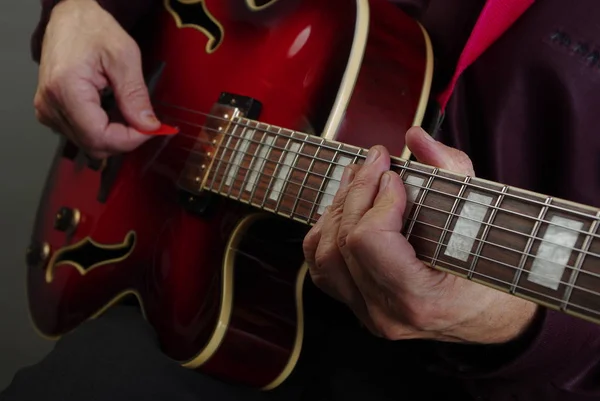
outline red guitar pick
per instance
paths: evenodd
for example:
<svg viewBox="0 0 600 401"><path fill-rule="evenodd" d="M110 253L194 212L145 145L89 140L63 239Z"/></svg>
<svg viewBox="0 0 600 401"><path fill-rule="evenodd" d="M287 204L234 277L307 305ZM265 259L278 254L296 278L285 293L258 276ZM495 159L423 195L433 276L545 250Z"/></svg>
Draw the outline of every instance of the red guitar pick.
<svg viewBox="0 0 600 401"><path fill-rule="evenodd" d="M175 127L165 124L161 124L161 127L156 130L152 131L140 131L142 134L158 136L171 135L179 133L179 129Z"/></svg>

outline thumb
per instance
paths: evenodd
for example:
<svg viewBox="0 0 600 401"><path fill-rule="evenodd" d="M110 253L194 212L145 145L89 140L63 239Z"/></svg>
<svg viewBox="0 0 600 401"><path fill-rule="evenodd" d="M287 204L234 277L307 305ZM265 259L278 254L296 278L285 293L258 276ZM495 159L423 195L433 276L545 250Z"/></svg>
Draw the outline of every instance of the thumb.
<svg viewBox="0 0 600 401"><path fill-rule="evenodd" d="M407 131L406 138L406 144L419 162L460 174L475 176L472 163L469 157L463 152L457 149L449 147L435 140L420 127L412 127Z"/></svg>
<svg viewBox="0 0 600 401"><path fill-rule="evenodd" d="M155 116L143 75L141 63L141 57L139 49L133 40L118 56L109 56L105 66L105 72L111 84L119 109L126 121L134 128L139 131L154 131L160 127L160 123Z"/></svg>

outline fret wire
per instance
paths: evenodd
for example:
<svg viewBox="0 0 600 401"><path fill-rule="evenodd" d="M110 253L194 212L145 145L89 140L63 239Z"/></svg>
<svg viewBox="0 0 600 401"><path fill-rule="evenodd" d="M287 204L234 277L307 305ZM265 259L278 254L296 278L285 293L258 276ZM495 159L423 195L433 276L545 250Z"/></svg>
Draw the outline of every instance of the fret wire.
<svg viewBox="0 0 600 401"><path fill-rule="evenodd" d="M481 253L483 245L487 241L487 237L496 215L498 208L504 199L504 195L508 189L508 186L504 186L502 190L502 195L498 196L495 204L495 208L491 210L490 215L488 219L484 224L484 230L481 237L481 241L478 242L477 249L469 267L468 278L470 279L472 278L476 268L477 262Z"/></svg>
<svg viewBox="0 0 600 401"><path fill-rule="evenodd" d="M235 173L231 171L232 179L232 185L229 186L229 190L226 196L230 197L232 189L233 188L240 169L246 152L243 152L240 150L244 143L245 137L247 130L246 126L242 131L236 145L236 151L232 152L230 160L234 160L239 153L243 156L240 160L240 164L236 166L235 164L230 165L228 169L232 170L235 169Z"/></svg>
<svg viewBox="0 0 600 401"><path fill-rule="evenodd" d="M539 230L541 226L541 221L545 216L548 210L548 207L551 203L553 198L549 196L546 200L546 205L542 208L538 217L538 221L536 221L533 227L530 237L527 242L522 256L519 263L519 269L516 274L513 281L510 291L513 295L516 290L519 281L528 257L526 254L530 254L534 241L533 237L536 237Z"/></svg>
<svg viewBox="0 0 600 401"><path fill-rule="evenodd" d="M311 220L315 220L316 221L317 220L313 218L315 209L317 205L318 200L319 200L321 195L324 191L322 190L324 183L324 181L329 173L329 169L331 168L331 163L328 162L328 168L325 173L325 176L323 177L319 186L319 188L313 189L317 192L315 198L313 199L311 209L307 217L307 223L309 223L310 225ZM319 149L323 149L322 144L326 141L322 138L320 138L320 144ZM320 174L317 176L321 176ZM312 190L312 187L308 187L311 188ZM335 153L334 156L335 158Z"/></svg>
<svg viewBox="0 0 600 401"><path fill-rule="evenodd" d="M531 257L544 261L554 263L553 261L522 251L503 245L492 242L475 237L464 235L464 238L471 239L475 242L488 245L511 252L518 254L522 256ZM445 229L443 227L420 220L411 218L407 220L415 220L415 223L426 226L443 231ZM600 274L598 274L591 272L583 272L590 276L600 278ZM564 267L568 270L572 270L575 268L568 264ZM518 267L506 264L506 266L509 266L515 269ZM469 252L470 255L476 256L476 254L472 252ZM490 260L490 259L483 256L479 256L479 257ZM449 229L448 232L452 232ZM436 243L436 241L430 240Z"/></svg>
<svg viewBox="0 0 600 401"><path fill-rule="evenodd" d="M560 299L538 291L524 287L519 287L533 294L543 297L548 300L560 302ZM510 284L510 283L501 279L481 273L477 273L483 278L486 278L496 283L505 284ZM572 306L589 312L596 315L600 315L600 311L591 309L581 305L575 304L571 304ZM457 272L447 269L446 267L437 265L439 266L431 267L439 271L450 274L454 274ZM461 270L468 270L465 267L447 262L442 262L446 265ZM416 253L416 255L420 260L427 259L431 259L431 256L421 253ZM600 296L600 292L599 292L582 288L581 289L589 293L593 296ZM230 250L236 253L244 254L244 252L238 248L231 248ZM518 293L514 295L522 298ZM539 300L542 302L548 302L544 300ZM494 283L490 283L490 285L494 285ZM496 290L506 292L499 289ZM430 240L425 238L423 239Z"/></svg>
<svg viewBox="0 0 600 401"><path fill-rule="evenodd" d="M293 173L295 164L296 165L299 158L304 148L306 142L302 142L300 149L298 151L294 157L294 159L290 166L289 170L283 183L281 194L278 199L275 210L278 211L280 210L282 200L286 195L286 189L291 185L290 178ZM291 217L293 214L293 209L289 216ZM292 146L294 143L292 141Z"/></svg>
<svg viewBox="0 0 600 401"><path fill-rule="evenodd" d="M257 189L260 187L260 184L264 176L264 170L266 165L270 158L273 149L267 147L267 151L264 158L259 157L262 146L267 146L265 140L269 136L267 132L263 130L263 135L261 139L261 143L258 145L256 154L259 158L259 163L257 170L256 180L251 191L249 198L249 202L252 203L255 197ZM257 128L258 130L258 123Z"/></svg>
<svg viewBox="0 0 600 401"><path fill-rule="evenodd" d="M560 301L560 299L544 293L531 289L520 287L527 291L553 301ZM481 277L489 279L494 282L502 284L510 284L510 283L501 279L481 273L478 273ZM600 311L594 310L578 304L571 304L573 306L597 315L600 315ZM438 266L432 268L446 273L453 274L457 272L449 270L442 266ZM447 265L460 270L468 270L465 267L447 262L442 262ZM420 260L427 259L431 259L431 256L421 253L416 253L416 255ZM600 292L589 290L582 288L582 290L586 291L594 296L600 296ZM238 248L231 248L230 250L236 253L245 253ZM514 295L519 297L519 293Z"/></svg>
<svg viewBox="0 0 600 401"><path fill-rule="evenodd" d="M236 126L235 126L232 131L232 135L231 135L227 138L226 145L223 150L221 160L219 160L215 173L218 174L220 168L222 163L225 159L225 157L227 150L232 150L233 153L234 149L229 149L229 145L235 136L234 134L238 127ZM222 190L223 184L225 180L225 174L221 178L221 182L219 188L217 192L221 194ZM227 163L224 170L226 171L229 166ZM218 154L218 152L215 153Z"/></svg>
<svg viewBox="0 0 600 401"><path fill-rule="evenodd" d="M540 237L533 236L502 226L492 224L490 227L527 238L543 241L548 244L569 249L573 251L580 251L580 248L572 248L560 243L558 243L544 239ZM507 210L501 209L497 206L491 206L477 201L461 197L457 199L484 205L490 209L495 213L500 210L504 212L510 212ZM435 193L455 199L458 197L429 187L429 192ZM545 222L551 226L555 226L558 224L544 220L540 220L524 215L530 221L543 223ZM325 192L321 189L310 186L305 186L303 188L312 190L321 194L336 195ZM422 207L447 214L447 211L428 205L423 204ZM487 224L486 223L468 216L460 216L465 219L479 223ZM404 182L404 185L415 187L421 189L425 189L425 187ZM587 254L594 257L600 258L600 254L589 252ZM320 177L327 177L324 175L314 174ZM306 224L311 224L310 219L308 219ZM271 163L277 163L271 160L270 160ZM257 207L261 207L261 205L256 205ZM306 218L309 216L300 216ZM586 235L589 233L583 231ZM308 171L304 170L300 169L300 171ZM506 188L510 188L507 185ZM508 189L504 189L505 192ZM452 216L458 216L455 214Z"/></svg>
<svg viewBox="0 0 600 401"><path fill-rule="evenodd" d="M260 207L264 209L264 205L266 204L268 195L271 188L274 180L277 175L278 170L281 166L281 160L285 158L286 152L285 148L286 149L289 144L290 140L289 137L284 148L279 158L279 160L274 169L273 175L270 177L270 181L265 191L265 196L264 194L263 200ZM273 143L277 143L277 139L276 138Z"/></svg>
<svg viewBox="0 0 600 401"><path fill-rule="evenodd" d="M321 180L318 194L309 213L309 219L312 219L315 212L316 207L323 201L324 194L323 188L326 184L327 181L331 179L330 176L331 169L334 164L337 160L339 149L333 154L331 162L328 162L327 170L325 174L325 178ZM342 145L341 143L337 146L341 147Z"/></svg>
<svg viewBox="0 0 600 401"><path fill-rule="evenodd" d="M578 256L570 276L569 282L566 287L565 293L560 307L561 310L566 311L572 294L573 288L575 285L584 262L586 256L584 256L589 249L593 241L592 237L598 230L599 225L599 220L594 220L590 226L588 236L587 234L581 248L583 252L579 252ZM600 219L600 210L597 215Z"/></svg>
<svg viewBox="0 0 600 401"><path fill-rule="evenodd" d="M298 213L296 211L299 203L299 199L301 199L302 191L304 191L307 182L312 170L314 166L315 160L314 158L311 158L311 161L305 174L299 189L298 195L295 200L292 209L292 215L297 215ZM316 147L316 150L315 154L316 156L320 150L321 152L321 147ZM318 197L318 192L317 195Z"/></svg>
<svg viewBox="0 0 600 401"><path fill-rule="evenodd" d="M576 210L570 209L557 204L551 206L552 210L558 210L587 218L596 218L594 215ZM523 197L516 194L506 193L505 196L514 199L520 200L524 202L539 205L544 205L543 202L536 200ZM501 194L496 190L491 190L483 186L471 183L470 182L470 187L485 191L495 191L496 196ZM462 181L450 177L441 176L437 178L450 182L461 184ZM398 164L394 162L402 162L403 160L396 157L391 157L392 167L403 168ZM240 120L253 121L246 119L236 117L237 122L233 122L234 125L247 125L240 122ZM431 174L421 170L415 169L411 169L411 171L423 174L428 176ZM187 124L192 125L197 125L205 129L211 130L201 125L183 121ZM346 144L347 147L361 150L360 148ZM355 154L348 150L344 150L343 152L349 154ZM334 150L330 145L322 145L329 149ZM268 132L277 135L281 135L272 131ZM457 176L460 176L460 174L449 172ZM565 228L575 231L578 229ZM334 143L334 141L329 141L329 143ZM289 131L293 133L297 131ZM177 119L172 117L167 117L170 118ZM513 188L518 190L520 188ZM213 128L212 131L216 131ZM587 234L584 231L583 234Z"/></svg>
<svg viewBox="0 0 600 401"><path fill-rule="evenodd" d="M502 245L494 243L476 237L466 236L465 237L473 240L479 243L483 243L502 249L530 257L535 257L540 260L551 262L554 262L543 258L537 257L534 255L530 254ZM428 223L424 221L412 218L409 218L409 220L419 224L425 225L436 229L445 230L445 228L443 227ZM513 269L517 269L517 267L509 265L503 262L481 256L478 257L505 265ZM423 205L424 208L429 208L444 213L448 214L448 212L443 210L431 207L427 205ZM600 278L600 274L583 271L589 276ZM573 266L567 264L565 267L569 270L573 270ZM313 204L315 203L304 199L298 199L301 201ZM489 225L493 228L502 228L499 226ZM258 203L250 203L255 206L260 207ZM484 222L478 221L483 224L488 224ZM468 254L476 255L470 252ZM307 216L299 216L303 218ZM317 219L313 219L315 223ZM456 213L454 216L458 216Z"/></svg>
<svg viewBox="0 0 600 401"><path fill-rule="evenodd" d="M519 289L523 289L533 294L544 297L550 300L555 301L560 301L560 299L544 293L531 289L524 287L519 287ZM510 283L501 279L481 273L477 273L482 277L486 278L501 284L510 284ZM580 305L573 304L571 305L581 309L600 316L600 312ZM448 262L443 262L447 265L460 270L467 270L467 268ZM415 254L418 258L431 259L431 257L427 255L420 253ZM582 288L582 290L586 290L591 294L595 296L600 296L600 293ZM445 269L443 266L431 267L439 270ZM520 295L515 293L514 296L518 296Z"/></svg>
<svg viewBox="0 0 600 401"><path fill-rule="evenodd" d="M168 102L160 101L159 103L165 106L190 112L191 113L216 119L220 119L224 121L232 121L218 116L184 107L185 106L176 105ZM576 214L582 217L589 218L595 218L594 215L582 212L564 208L559 205L552 205L552 208L555 209ZM527 199L517 195L507 193L506 195L512 198L534 203L544 206L544 205L541 201ZM165 117L172 119L181 121L186 124L194 126L198 126L205 128L203 125L201 125L166 115ZM237 117L235 118L239 121L234 124L245 125L241 122L238 122L243 118ZM392 156L392 165L394 160L402 160ZM479 189L487 190L485 187L475 186ZM251 121L255 121L250 119L245 118L242 120ZM351 145L346 145L350 147L358 148ZM446 177L439 177L445 179L450 179ZM307 137L310 135L304 133ZM399 167L397 164L393 166Z"/></svg>
<svg viewBox="0 0 600 401"><path fill-rule="evenodd" d="M455 214L459 204L460 203L459 198L463 195L466 190L466 186L471 178L467 176L465 179L465 183L462 185L457 197L453 204L452 208L449 214L440 238L440 241L437 246L434 254L432 263L436 263L444 241L448 228L450 225L453 218L452 215Z"/></svg>
<svg viewBox="0 0 600 401"><path fill-rule="evenodd" d="M492 263L497 264L512 270L518 271L520 269L517 267L493 258L488 257L481 255L480 259L486 260ZM437 241L432 239L421 236L414 234L413 238L433 243L437 243ZM581 290L592 294L600 296L600 292L597 292L593 290L587 289L583 287L575 286L575 289ZM458 267L460 266L445 260L439 260L437 265L438 267L440 262ZM503 281L507 286L507 290L512 287L512 283L508 281ZM566 286L568 282L562 280L558 283ZM517 288L529 290L527 287L517 285ZM459 267L466 272L468 272L468 267ZM432 258L431 256L420 253L424 256L431 260ZM537 276L543 276L539 273L532 273L532 275ZM478 275L485 276L483 273L477 272L474 274ZM474 256L474 252L467 252L470 256ZM556 300L561 301L557 297ZM516 295L515 292L511 294Z"/></svg>
<svg viewBox="0 0 600 401"><path fill-rule="evenodd" d="M560 299L538 291L524 287L518 287L532 293L553 301L560 301ZM494 282L506 285L510 283L501 279L481 273L478 273L479 276L489 279ZM572 303L571 305L594 314L600 314L600 311L594 310L581 305ZM465 267L448 262L442 261L445 265L453 267L459 270L468 270ZM449 271L443 266L437 266L431 268L451 274L458 273L454 271ZM600 296L600 293L589 289L576 287L576 289L580 289L594 296ZM427 259L431 259L431 256L421 253L416 253L416 255L420 260L425 261ZM427 241L434 242L436 241L414 235L415 238L419 238ZM242 252L237 248L232 248L232 252ZM519 294L515 294L515 296L520 296Z"/></svg>
<svg viewBox="0 0 600 401"><path fill-rule="evenodd" d="M399 174L400 179L404 182L404 175L405 175L408 168L410 164L410 160L405 160L404 165L404 167L403 165Z"/></svg>
<svg viewBox="0 0 600 401"><path fill-rule="evenodd" d="M432 173L423 192L420 197L419 201L417 203L417 207L415 210L414 216L415 220L410 223L409 227L405 236L407 240L409 239L411 234L414 227L415 222L418 218L421 208L424 203L426 197L433 182L434 178L439 170L438 168L435 168Z"/></svg>
<svg viewBox="0 0 600 401"><path fill-rule="evenodd" d="M248 165L248 168L246 168L246 172L244 178L241 183L237 198L238 201L240 201L244 193L244 189L247 184L247 181L251 174L253 170L254 164L257 157L261 148L261 144L258 144L255 151L253 155L249 153L248 154L250 158ZM256 130L255 127L252 127L253 132L251 136L253 139L256 134ZM263 137L261 138L261 142L267 134L263 132ZM249 197L249 202L251 199ZM243 165L243 158L242 163Z"/></svg>
<svg viewBox="0 0 600 401"><path fill-rule="evenodd" d="M551 205L550 208L554 210L558 210L592 219L598 219L595 216L562 207L558 205ZM502 195L500 191L494 189L490 189L482 186L471 183L469 183L469 188L475 188L496 195ZM526 203L544 204L538 201L529 199L513 194L507 193L503 194L509 198L521 200ZM404 168L407 170L428 176L432 175L426 171L409 167L405 167L395 164L391 166L400 169ZM535 218L513 210L503 210L503 212L524 218L530 220L535 220ZM461 184L463 182L449 177L439 176L437 178L453 183ZM569 227L563 227L567 230L576 232L582 234L586 234L588 233L580 229ZM490 205L474 200L471 202L487 207ZM349 152L351 151L342 150L342 152L353 156L357 154ZM331 161L317 158L317 160L322 161L329 164ZM452 196L445 193L438 191L436 192L446 196ZM551 222L543 220L542 223L553 224L556 224ZM333 148L322 145L321 146L328 149L332 149ZM362 149L354 147L360 153ZM270 145L276 149L281 149L276 146ZM344 145L348 147L353 147L350 145ZM451 173L458 176L458 174L450 172ZM512 188L514 189L521 190L518 188ZM600 238L600 235L595 236ZM433 188L431 191L435 191ZM341 143L338 147L342 145Z"/></svg>

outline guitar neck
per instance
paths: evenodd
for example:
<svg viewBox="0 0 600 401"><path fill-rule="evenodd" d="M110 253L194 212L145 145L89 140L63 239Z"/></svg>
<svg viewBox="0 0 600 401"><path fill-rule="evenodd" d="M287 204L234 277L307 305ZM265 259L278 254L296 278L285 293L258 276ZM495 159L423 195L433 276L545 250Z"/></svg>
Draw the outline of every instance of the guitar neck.
<svg viewBox="0 0 600 401"><path fill-rule="evenodd" d="M392 158L391 170L399 174L405 184L407 200L403 233L415 249L419 258L430 266L533 301L537 303L600 324L600 210L485 180L445 171L413 161ZM363 164L368 150L242 118L236 117L218 146L199 189L213 192L308 225L314 224L332 201L338 188L344 167L350 163Z"/></svg>

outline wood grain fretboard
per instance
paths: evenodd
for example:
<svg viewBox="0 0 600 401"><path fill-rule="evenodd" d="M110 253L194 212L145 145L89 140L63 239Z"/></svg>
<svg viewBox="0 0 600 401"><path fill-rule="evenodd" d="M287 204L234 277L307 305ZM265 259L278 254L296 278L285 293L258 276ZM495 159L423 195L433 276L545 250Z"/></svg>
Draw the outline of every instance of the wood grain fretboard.
<svg viewBox="0 0 600 401"><path fill-rule="evenodd" d="M404 181L408 199L403 232L423 261L433 267L533 301L537 303L600 324L600 209L589 207L477 178L462 176L416 162L392 158L392 170L398 173ZM362 164L368 150L273 126L247 119L236 117L222 136L201 186L195 190L206 190L309 225L314 224L334 198L345 165L352 163ZM193 189L194 177L190 175L187 190Z"/></svg>

